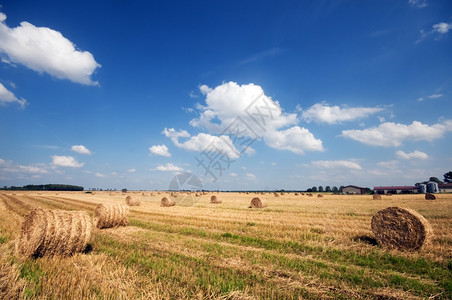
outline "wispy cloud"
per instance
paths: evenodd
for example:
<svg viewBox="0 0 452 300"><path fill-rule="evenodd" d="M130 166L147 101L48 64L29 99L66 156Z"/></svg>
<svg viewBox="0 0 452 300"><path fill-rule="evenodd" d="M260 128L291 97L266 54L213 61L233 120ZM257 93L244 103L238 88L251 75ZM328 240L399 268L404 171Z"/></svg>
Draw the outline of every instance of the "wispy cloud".
<svg viewBox="0 0 452 300"><path fill-rule="evenodd" d="M420 35L419 39L414 43L417 44L421 42L427 38L431 36L433 36L435 40L439 40L445 37L450 30L452 30L452 23L441 22L433 25L431 30L427 31L423 29L420 30Z"/></svg>
<svg viewBox="0 0 452 300"><path fill-rule="evenodd" d="M237 67L262 60L268 57L272 57L282 53L284 52L284 50L280 48L271 48L255 54L241 61L237 64Z"/></svg>
<svg viewBox="0 0 452 300"><path fill-rule="evenodd" d="M409 5L413 7L419 8L423 8L427 6L428 4L427 5L427 0L408 0Z"/></svg>
<svg viewBox="0 0 452 300"><path fill-rule="evenodd" d="M377 107L348 107L330 106L325 103L317 103L312 106L308 109L302 112L302 118L309 123L309 122L313 121L319 123L336 124L342 122L349 121L353 121L359 119L365 118L372 114L383 111L383 108Z"/></svg>
<svg viewBox="0 0 452 300"><path fill-rule="evenodd" d="M326 161L328 160L321 160L317 161L312 161L311 164L316 167L322 168L333 169L344 169L342 168L348 169L361 170L362 168L360 165L352 161L340 160Z"/></svg>
<svg viewBox="0 0 452 300"><path fill-rule="evenodd" d="M400 150L396 152L397 157L407 160L415 159L419 159L423 160L428 158L428 156L426 153L416 150L410 153L407 153L403 151Z"/></svg>
<svg viewBox="0 0 452 300"><path fill-rule="evenodd" d="M165 171L180 172L184 170L183 168L176 166L175 165L171 163L167 163L166 165L160 165L158 166L154 169L153 170L161 171Z"/></svg>
<svg viewBox="0 0 452 300"><path fill-rule="evenodd" d="M414 121L408 125L398 123L388 122L380 124L379 126L361 130L346 130L342 131L342 136L348 138L358 141L364 144L375 146L393 147L402 145L404 141L432 141L443 137L446 132L452 131L452 120L446 120L446 121L432 125L424 124L418 121Z"/></svg>
<svg viewBox="0 0 452 300"><path fill-rule="evenodd" d="M27 100L23 99L24 98L20 99L15 96L15 94L10 91L1 83L0 84L0 105L4 105L8 103L16 103L20 106L19 107L23 109L28 104Z"/></svg>

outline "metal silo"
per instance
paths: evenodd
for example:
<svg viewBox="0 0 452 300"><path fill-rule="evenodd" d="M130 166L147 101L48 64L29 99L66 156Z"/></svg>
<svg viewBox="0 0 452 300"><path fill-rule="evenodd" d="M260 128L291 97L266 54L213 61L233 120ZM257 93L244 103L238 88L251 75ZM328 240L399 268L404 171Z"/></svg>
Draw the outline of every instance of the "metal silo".
<svg viewBox="0 0 452 300"><path fill-rule="evenodd" d="M427 192L430 193L439 193L439 188L437 183L435 182L428 182L427 187Z"/></svg>
<svg viewBox="0 0 452 300"><path fill-rule="evenodd" d="M419 184L418 188L419 192L420 193L425 194L427 190L427 188L426 184Z"/></svg>

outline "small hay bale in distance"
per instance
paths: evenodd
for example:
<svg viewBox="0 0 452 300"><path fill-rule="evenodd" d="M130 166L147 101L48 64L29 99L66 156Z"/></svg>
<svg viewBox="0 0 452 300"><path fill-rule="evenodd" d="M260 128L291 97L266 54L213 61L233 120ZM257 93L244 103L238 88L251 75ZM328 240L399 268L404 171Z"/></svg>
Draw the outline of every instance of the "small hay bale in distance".
<svg viewBox="0 0 452 300"><path fill-rule="evenodd" d="M141 204L141 203L140 199L131 197L132 196L127 196L125 200L126 204L129 206L140 206Z"/></svg>
<svg viewBox="0 0 452 300"><path fill-rule="evenodd" d="M378 242L387 248L394 249L413 251L420 249L424 244L428 243L433 235L433 231L429 222L421 215L414 210L397 207L389 207L379 211L372 217L371 226L372 230L375 235Z"/></svg>
<svg viewBox="0 0 452 300"><path fill-rule="evenodd" d="M161 207L168 207L175 206L175 201L171 199L166 198L168 197L163 197L161 200Z"/></svg>
<svg viewBox="0 0 452 300"><path fill-rule="evenodd" d="M128 218L129 210L128 206L121 204L106 204L102 203L97 206L94 212L94 223L96 227L100 229L104 228L108 228L122 226L127 226L128 222Z"/></svg>
<svg viewBox="0 0 452 300"><path fill-rule="evenodd" d="M257 197L254 197L251 201L251 205L249 205L253 208L263 208L267 206L267 204L261 199Z"/></svg>
<svg viewBox="0 0 452 300"><path fill-rule="evenodd" d="M274 197L279 197L279 194L278 193L274 193Z"/></svg>
<svg viewBox="0 0 452 300"><path fill-rule="evenodd" d="M317 194L318 199L319 198L323 197L323 194Z"/></svg>
<svg viewBox="0 0 452 300"><path fill-rule="evenodd" d="M223 202L217 197L216 197L214 194L212 197L211 195L210 203L214 204L218 204Z"/></svg>
<svg viewBox="0 0 452 300"><path fill-rule="evenodd" d="M16 241L15 248L15 255L21 257L38 257L59 255L62 256L69 256L84 251L90 239L91 235L92 225L90 215L85 211L75 211L51 210L39 208L34 208L24 219L20 233Z"/></svg>
<svg viewBox="0 0 452 300"><path fill-rule="evenodd" d="M373 200L381 200L382 199L381 196L382 195L376 194L373 195Z"/></svg>
<svg viewBox="0 0 452 300"><path fill-rule="evenodd" d="M426 193L425 196L425 200L436 200L437 198L434 194L430 193Z"/></svg>

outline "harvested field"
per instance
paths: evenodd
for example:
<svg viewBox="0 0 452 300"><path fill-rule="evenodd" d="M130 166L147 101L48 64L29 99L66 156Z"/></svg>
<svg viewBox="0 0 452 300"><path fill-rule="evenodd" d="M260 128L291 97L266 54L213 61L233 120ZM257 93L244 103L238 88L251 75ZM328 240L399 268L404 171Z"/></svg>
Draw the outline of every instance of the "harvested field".
<svg viewBox="0 0 452 300"><path fill-rule="evenodd" d="M333 195L325 193L322 199L288 193L277 198L272 195L265 197L265 209L248 209L252 195L244 193L214 193L217 198L223 200L221 205L210 205L210 197L199 197L193 206L160 207L162 195L147 193L140 206L130 207L128 226L93 231L86 251L68 257L50 256L20 260L15 257L15 240L20 235L21 225L28 213L35 208L84 211L92 216L98 203L124 205L124 196L120 193L98 192L94 195L77 192L40 193L26 192L0 193L0 298L42 298L65 299L71 298L186 299L337 299L451 299L452 224L452 194L442 194L434 201L425 200L424 195L394 195L373 201L372 195ZM371 227L372 218L378 211L397 206L416 211L428 221L434 234L430 241L415 251L402 251L380 244Z"/></svg>

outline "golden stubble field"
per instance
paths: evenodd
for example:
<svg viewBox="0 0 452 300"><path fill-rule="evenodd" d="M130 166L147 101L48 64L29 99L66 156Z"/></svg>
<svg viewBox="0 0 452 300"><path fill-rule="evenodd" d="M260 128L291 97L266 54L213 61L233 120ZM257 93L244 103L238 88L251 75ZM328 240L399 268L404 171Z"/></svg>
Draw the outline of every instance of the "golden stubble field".
<svg viewBox="0 0 452 300"><path fill-rule="evenodd" d="M199 197L193 206L160 207L160 199L170 194L146 191L122 193L118 192L22 192L1 191L0 199L0 298L9 299L23 298L46 299L339 299L452 299L452 194L440 194L439 199L432 201L424 200L424 195L401 195L383 196L381 200L372 200L372 195L325 195L321 198L289 193L276 197L272 194L212 193ZM93 228L91 239L85 252L69 257L17 258L14 254L14 244L25 215L34 207L86 211L92 216L96 206L101 203L125 203L126 195L141 200L141 205L130 207L129 223L127 227L100 229ZM431 223L434 233L433 241L415 253L384 249L377 244L370 227L371 218L376 212L390 206L398 206L416 210ZM252 198L257 196L265 200L267 207L260 209L248 209ZM216 195L223 203L209 204L211 195Z"/></svg>

